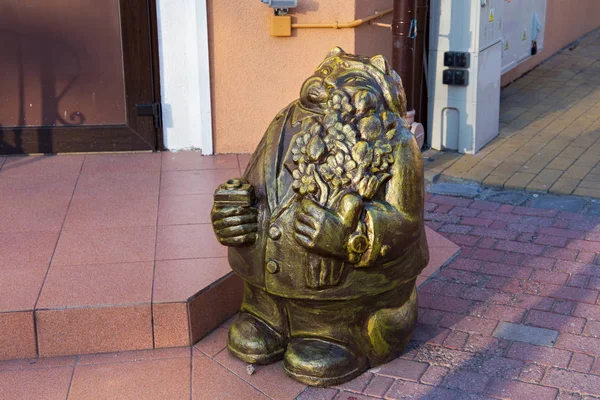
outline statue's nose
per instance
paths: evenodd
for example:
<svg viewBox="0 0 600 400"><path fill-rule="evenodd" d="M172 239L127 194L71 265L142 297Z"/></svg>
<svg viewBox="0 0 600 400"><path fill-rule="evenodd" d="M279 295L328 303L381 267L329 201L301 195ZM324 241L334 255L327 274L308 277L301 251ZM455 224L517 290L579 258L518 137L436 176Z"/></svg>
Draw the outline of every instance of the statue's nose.
<svg viewBox="0 0 600 400"><path fill-rule="evenodd" d="M307 82L307 89L306 93L309 100L314 103L324 103L327 99L327 91L322 78L316 76L312 78Z"/></svg>
<svg viewBox="0 0 600 400"><path fill-rule="evenodd" d="M325 88L323 84L322 83L314 85L310 88L308 93L311 100L315 101L316 102L321 102L325 101L327 97L327 93Z"/></svg>

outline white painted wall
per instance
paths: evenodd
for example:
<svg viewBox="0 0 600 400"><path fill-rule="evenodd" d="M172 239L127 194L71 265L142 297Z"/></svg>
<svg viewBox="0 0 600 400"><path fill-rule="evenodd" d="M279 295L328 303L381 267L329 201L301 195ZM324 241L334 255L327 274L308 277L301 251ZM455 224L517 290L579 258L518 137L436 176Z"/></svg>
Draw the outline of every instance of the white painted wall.
<svg viewBox="0 0 600 400"><path fill-rule="evenodd" d="M212 135L208 44L205 0L157 0L158 36L163 114L164 147L171 150L192 149L202 149L203 154L213 154Z"/></svg>

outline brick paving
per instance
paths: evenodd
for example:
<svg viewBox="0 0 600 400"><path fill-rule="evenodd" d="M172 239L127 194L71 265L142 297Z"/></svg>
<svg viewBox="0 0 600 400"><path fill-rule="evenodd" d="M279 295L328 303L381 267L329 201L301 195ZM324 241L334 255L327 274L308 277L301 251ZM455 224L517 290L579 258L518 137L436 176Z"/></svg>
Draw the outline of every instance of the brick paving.
<svg viewBox="0 0 600 400"><path fill-rule="evenodd" d="M431 152L433 161L426 166L427 175L430 180L440 179L474 181L484 186L546 193L567 194L600 198L600 29L581 38L575 48L566 48L528 74L502 90L501 101L500 135L475 155L461 155L455 152Z"/></svg>
<svg viewBox="0 0 600 400"><path fill-rule="evenodd" d="M458 257L425 282L420 291L419 325L410 349L400 358L382 367L373 369L355 381L334 390L307 389L299 399L424 399L600 399L600 217L551 209L520 206L441 195L429 195L426 216L428 226L462 246L462 251Z"/></svg>
<svg viewBox="0 0 600 400"><path fill-rule="evenodd" d="M230 356L224 348L227 332L225 324L192 348L153 350L135 352L0 362L0 399L56 398L232 399L317 400L418 399L600 399L600 216L588 215L585 207L576 213L554 209L518 206L483 200L428 194L426 222L429 227L461 245L461 254L424 282L419 291L420 316L415 335L406 352L398 359L369 371L353 381L339 387L326 389L307 388L285 376L279 365L257 366L254 375L246 374L246 365ZM538 205L547 206L547 202L537 201Z"/></svg>
<svg viewBox="0 0 600 400"><path fill-rule="evenodd" d="M189 346L195 343L239 310L243 283L230 269L225 248L215 238L210 221L212 194L217 186L230 177L240 176L248 161L248 155L235 154L206 157L195 151L181 152L14 157L0 158L0 328L0 360ZM416 282L422 283L460 249L438 233L426 229L432 258Z"/></svg>

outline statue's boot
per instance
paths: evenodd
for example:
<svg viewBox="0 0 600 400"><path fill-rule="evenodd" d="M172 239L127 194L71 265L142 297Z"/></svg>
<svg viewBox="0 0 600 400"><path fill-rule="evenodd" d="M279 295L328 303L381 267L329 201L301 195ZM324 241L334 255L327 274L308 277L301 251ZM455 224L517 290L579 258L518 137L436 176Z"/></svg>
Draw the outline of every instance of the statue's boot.
<svg viewBox="0 0 600 400"><path fill-rule="evenodd" d="M309 301L299 300L289 301L287 305L289 312L292 338L286 349L283 366L288 375L306 384L316 386L326 386L337 385L355 378L369 368L389 361L399 356L411 338L417 321L417 295L415 281L411 279L394 290L368 298L345 301Z"/></svg>
<svg viewBox="0 0 600 400"><path fill-rule="evenodd" d="M283 336L267 324L254 316L246 312L242 312L230 328L228 339L228 349L238 358L246 362L256 364L269 364L282 359L285 349L285 340Z"/></svg>
<svg viewBox="0 0 600 400"><path fill-rule="evenodd" d="M330 386L339 384L352 379L363 373L367 368L366 362L353 351L346 347L336 343L321 339L313 338L296 338L290 342L285 353L283 366L286 373L295 379L305 384L313 386Z"/></svg>

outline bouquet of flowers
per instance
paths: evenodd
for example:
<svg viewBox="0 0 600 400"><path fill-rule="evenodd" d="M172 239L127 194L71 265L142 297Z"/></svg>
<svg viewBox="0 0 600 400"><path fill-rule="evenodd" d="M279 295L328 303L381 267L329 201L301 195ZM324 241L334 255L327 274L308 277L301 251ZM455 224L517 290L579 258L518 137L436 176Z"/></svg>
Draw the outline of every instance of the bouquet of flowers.
<svg viewBox="0 0 600 400"><path fill-rule="evenodd" d="M323 207L331 208L346 193L358 193L364 200L370 200L375 196L379 189L391 176L388 172L390 165L394 162L392 142L396 134L396 127L403 122L399 115L388 110L369 89L358 90L353 96L339 89L332 92L328 101L328 111L323 117L306 119L303 123L302 130L295 138L292 148L293 160L297 168L293 172L293 188L301 196L310 196Z"/></svg>

